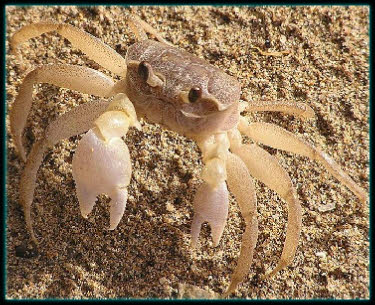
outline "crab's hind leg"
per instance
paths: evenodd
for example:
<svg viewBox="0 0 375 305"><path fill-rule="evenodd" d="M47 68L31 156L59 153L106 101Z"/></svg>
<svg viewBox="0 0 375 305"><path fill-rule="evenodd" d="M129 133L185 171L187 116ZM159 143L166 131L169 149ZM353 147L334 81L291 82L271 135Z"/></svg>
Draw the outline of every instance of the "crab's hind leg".
<svg viewBox="0 0 375 305"><path fill-rule="evenodd" d="M332 158L323 152L299 138L292 133L278 126L272 124L259 122L248 124L245 118L241 118L240 122L238 126L240 132L245 134L253 140L274 148L306 156L321 163L332 175L347 187L359 198L361 202L366 202L368 198L368 194L349 177Z"/></svg>
<svg viewBox="0 0 375 305"><path fill-rule="evenodd" d="M24 26L13 35L10 39L10 45L11 51L15 52L19 45L32 38L39 36L44 33L55 31L62 36L70 41L72 45L80 50L93 60L103 67L116 74L122 76L126 76L127 67L125 58L124 58L113 49L94 36L71 25L67 24L62 24L51 22L45 22L43 23L37 23Z"/></svg>
<svg viewBox="0 0 375 305"><path fill-rule="evenodd" d="M10 127L16 148L22 159L26 162L26 154L22 142L22 135L32 103L33 85L37 83L47 83L88 94L104 97L109 97L117 93L120 89L119 82L115 84L111 78L100 72L87 67L64 64L57 64L55 65L46 65L39 67L28 73L20 87L19 92L10 110Z"/></svg>
<svg viewBox="0 0 375 305"><path fill-rule="evenodd" d="M254 251L258 236L258 224L256 212L257 207L256 196L253 180L243 161L237 156L231 153L228 153L226 165L227 167L227 182L230 190L234 195L239 205L241 212L246 224L246 227L242 237L241 249L236 268L232 276L230 284L227 290L222 296L225 297L232 293L240 282L242 282L245 277L248 273L251 265Z"/></svg>
<svg viewBox="0 0 375 305"><path fill-rule="evenodd" d="M26 224L33 240L37 245L37 241L32 228L31 214L30 211L34 193L37 172L42 162L45 151L60 140L76 135L88 130L96 119L103 113L108 105L108 102L100 101L80 105L69 112L58 117L55 121L51 122L45 131L43 138L34 144L27 161L20 182L20 202L24 210Z"/></svg>

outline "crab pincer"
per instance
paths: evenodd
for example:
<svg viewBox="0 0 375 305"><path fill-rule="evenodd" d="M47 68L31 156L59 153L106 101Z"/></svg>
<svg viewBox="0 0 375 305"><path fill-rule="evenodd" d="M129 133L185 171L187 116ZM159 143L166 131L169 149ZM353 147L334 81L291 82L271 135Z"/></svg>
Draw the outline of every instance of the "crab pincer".
<svg viewBox="0 0 375 305"><path fill-rule="evenodd" d="M229 201L228 197L229 195L225 181L223 181L215 188L206 182L203 183L198 190L195 196L193 205L195 213L194 214L191 231L192 239L192 246L195 247L200 232L201 224L206 221L211 225L211 229L213 241L215 247L218 245L224 229L228 213L228 205Z"/></svg>
<svg viewBox="0 0 375 305"><path fill-rule="evenodd" d="M79 201L82 216L86 218L93 209L97 195L103 193L107 194L111 197L110 216L110 230L115 229L120 221L125 210L128 194L126 189L130 182L131 176L131 162L128 148L121 137L126 135L129 126L139 126L133 106L127 97L123 94L119 94L110 105L107 109L94 123L94 127L87 132L80 141L73 159L73 177L76 183L77 195Z"/></svg>

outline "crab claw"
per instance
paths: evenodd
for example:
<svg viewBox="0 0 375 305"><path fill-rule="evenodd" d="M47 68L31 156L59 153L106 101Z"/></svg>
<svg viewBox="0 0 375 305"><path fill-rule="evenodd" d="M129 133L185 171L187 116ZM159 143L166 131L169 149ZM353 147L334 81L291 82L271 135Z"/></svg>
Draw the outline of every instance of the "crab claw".
<svg viewBox="0 0 375 305"><path fill-rule="evenodd" d="M107 194L111 197L110 218L110 225L109 229L112 230L116 228L122 217L126 206L127 198L127 192L126 187L129 185L131 176L131 165L129 151L127 146L120 137L114 137L104 141L92 128L82 138L77 148L73 158L73 177L76 184L77 196L79 201L82 216L86 218L93 209L97 195L103 193Z"/></svg>
<svg viewBox="0 0 375 305"><path fill-rule="evenodd" d="M212 188L209 184L205 182L201 185L196 194L194 200L194 214L191 231L192 239L192 245L194 248L197 242L202 223L206 221L211 225L211 229L214 246L217 246L224 229L228 213L228 205L229 201L228 196L229 195L225 181L220 182L216 188Z"/></svg>

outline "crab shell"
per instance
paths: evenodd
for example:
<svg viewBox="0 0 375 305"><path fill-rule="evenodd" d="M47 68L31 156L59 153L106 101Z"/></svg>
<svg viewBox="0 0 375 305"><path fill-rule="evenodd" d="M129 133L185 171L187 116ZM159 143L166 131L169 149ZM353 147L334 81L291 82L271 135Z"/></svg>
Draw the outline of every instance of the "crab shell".
<svg viewBox="0 0 375 305"><path fill-rule="evenodd" d="M160 124L179 133L193 138L205 136L231 129L238 124L239 117L238 102L240 98L241 87L237 80L204 60L196 57L186 51L151 40L136 42L129 47L126 58L127 63L126 92L135 107L139 117L145 117L150 122ZM160 79L162 85L156 85L150 86L139 74L138 67L140 62L147 62L152 68L152 75ZM201 90L201 96L197 102L190 103L187 98L189 90L197 85Z"/></svg>

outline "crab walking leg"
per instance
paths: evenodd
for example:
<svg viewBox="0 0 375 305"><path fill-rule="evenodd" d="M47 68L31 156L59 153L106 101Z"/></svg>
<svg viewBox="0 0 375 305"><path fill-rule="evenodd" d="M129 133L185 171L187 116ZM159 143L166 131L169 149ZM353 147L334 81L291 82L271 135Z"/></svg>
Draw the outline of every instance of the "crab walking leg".
<svg viewBox="0 0 375 305"><path fill-rule="evenodd" d="M37 245L37 241L32 228L31 213L31 206L33 199L37 172L43 160L43 157L46 150L62 139L76 135L88 130L96 119L103 113L108 106L108 102L100 101L81 105L75 108L69 112L62 115L50 124L46 130L44 138L43 138L34 144L27 161L20 182L20 202L23 207L25 216L25 221L32 238Z"/></svg>
<svg viewBox="0 0 375 305"><path fill-rule="evenodd" d="M258 224L256 212L257 206L256 195L253 180L244 162L237 156L231 153L228 153L227 162L227 182L230 190L234 195L240 207L241 213L246 223L246 227L242 237L241 249L236 268L232 276L231 282L227 290L223 296L225 297L232 293L240 282L242 282L245 277L248 273L251 265L254 251L258 236Z"/></svg>
<svg viewBox="0 0 375 305"><path fill-rule="evenodd" d="M340 167L332 158L320 150L302 140L292 133L278 126L267 123L260 123L260 122L248 124L242 117L238 127L241 133L245 134L255 141L262 143L271 147L306 156L323 164L326 169L337 179L346 186L359 198L361 202L366 202L368 195L365 190L356 184Z"/></svg>
<svg viewBox="0 0 375 305"><path fill-rule="evenodd" d="M72 45L80 50L93 60L103 67L116 74L122 76L126 76L127 67L125 59L113 49L92 35L73 26L68 24L62 24L50 22L42 23L31 24L23 27L12 36L10 40L10 46L12 51L15 51L19 45L32 38L39 36L44 33L55 31L62 36L70 41Z"/></svg>
<svg viewBox="0 0 375 305"><path fill-rule="evenodd" d="M138 39L143 40L147 40L148 38L146 34L147 33L154 35L157 40L168 45L173 45L167 41L162 37L158 31L153 28L147 23L135 15L130 15L132 16L129 16L127 21L130 27Z"/></svg>
<svg viewBox="0 0 375 305"><path fill-rule="evenodd" d="M306 119L314 118L315 116L314 110L306 104L298 102L290 101L280 101L264 100L259 101L255 101L249 102L245 110L250 112L263 111L277 111L297 116Z"/></svg>
<svg viewBox="0 0 375 305"><path fill-rule="evenodd" d="M250 145L242 145L241 133L236 129L229 132L228 134L232 151L243 160L252 176L266 184L271 189L277 192L288 204L288 223L286 237L282 254L279 262L275 269L266 276L274 275L277 272L290 264L295 254L300 234L302 221L302 209L297 197L296 193L289 176L285 170L281 167L276 158L272 156L264 150L254 144Z"/></svg>
<svg viewBox="0 0 375 305"><path fill-rule="evenodd" d="M111 103L106 110L94 123L94 127L87 132L82 138L73 157L73 177L75 181L77 190L77 196L79 201L82 216L86 218L93 208L97 195L104 193L108 194L111 198L110 217L110 230L115 230L122 217L126 206L127 198L127 192L126 187L129 185L131 177L131 165L129 151L127 146L121 138L126 135L129 127L132 126L139 128L139 124L134 107L125 94L118 94Z"/></svg>
<svg viewBox="0 0 375 305"><path fill-rule="evenodd" d="M234 153L242 159L246 165L251 175L255 178L261 181L271 189L277 192L288 204L288 221L286 237L282 254L278 264L267 276L271 276L289 265L292 261L294 257L300 236L302 221L302 209L295 190L289 176L285 170L281 167L276 158L255 144L244 145L234 150Z"/></svg>
<svg viewBox="0 0 375 305"><path fill-rule="evenodd" d="M133 32L138 40L147 40L148 38L146 32L142 26L139 19L138 19L134 16L132 15L128 17L127 22L130 28Z"/></svg>
<svg viewBox="0 0 375 305"><path fill-rule="evenodd" d="M26 76L21 86L18 94L14 102L10 111L10 126L12 134L14 138L15 145L22 159L26 162L26 156L24 148L22 144L22 135L31 106L32 102L33 85L37 83L47 83L84 93L105 97L109 97L117 93L118 89L113 80L104 74L91 68L65 64L59 64L55 65L45 65L35 69Z"/></svg>
<svg viewBox="0 0 375 305"><path fill-rule="evenodd" d="M31 217L31 205L33 200L34 192L36 184L36 178L37 172L43 160L44 153L48 147L44 139L42 139L35 143L31 151L27 162L20 180L20 202L23 208L26 225L33 241L38 244L37 240L34 234Z"/></svg>

